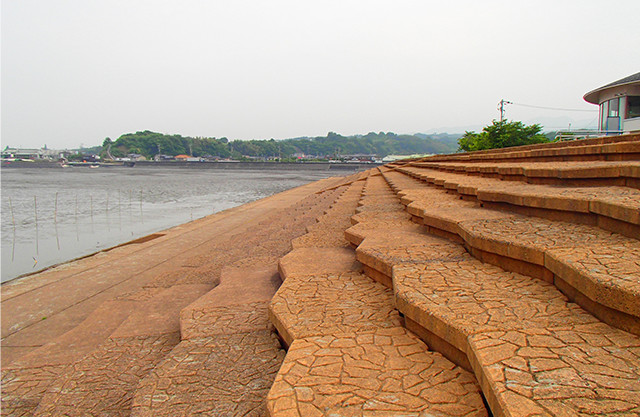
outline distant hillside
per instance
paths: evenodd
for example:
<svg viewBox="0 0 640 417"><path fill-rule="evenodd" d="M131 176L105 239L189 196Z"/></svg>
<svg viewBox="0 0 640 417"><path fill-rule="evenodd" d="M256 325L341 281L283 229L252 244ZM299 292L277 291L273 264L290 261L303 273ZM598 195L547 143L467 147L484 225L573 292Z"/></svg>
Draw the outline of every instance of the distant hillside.
<svg viewBox="0 0 640 417"><path fill-rule="evenodd" d="M305 137L281 140L252 140L244 141L238 140L230 141L226 138L184 137L180 135L170 135L148 131L123 134L115 142L108 138L104 140L101 155L105 157L109 148L112 157L122 157L128 154L139 154L149 158L159 154L175 156L182 154L204 157L238 158L243 156L260 157L274 157L289 158L297 154L313 155L322 158L331 158L336 156L362 154L382 157L393 154L453 153L457 148L457 136L445 134L426 135L422 134L410 135L399 135L392 132L369 133L365 135L344 136L330 131L327 136L317 137Z"/></svg>

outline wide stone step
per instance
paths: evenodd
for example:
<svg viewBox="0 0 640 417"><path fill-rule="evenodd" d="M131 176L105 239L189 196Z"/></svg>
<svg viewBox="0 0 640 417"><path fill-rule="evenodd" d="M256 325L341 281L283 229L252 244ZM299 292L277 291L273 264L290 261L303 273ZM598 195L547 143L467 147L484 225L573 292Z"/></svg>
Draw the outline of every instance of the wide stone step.
<svg viewBox="0 0 640 417"><path fill-rule="evenodd" d="M469 256L461 260L440 260L420 265L403 264L393 269L393 281L398 309L405 315L408 327L419 334L423 328L426 339L440 339L442 343L433 342L434 346L444 346L443 352L454 360L465 354L480 383L494 414L519 416L538 415L636 415L640 410L640 338L602 323L568 300L551 284L485 264Z"/></svg>
<svg viewBox="0 0 640 417"><path fill-rule="evenodd" d="M298 339L292 345L269 393L268 409L271 416L285 416L314 417L339 415L358 416L486 416L487 412L483 405L476 381L470 373L452 363L437 353L428 351L424 343L401 327L377 329L369 333L334 334Z"/></svg>
<svg viewBox="0 0 640 417"><path fill-rule="evenodd" d="M343 196L348 186L339 185L329 190L312 196L295 206L264 220L258 234L251 230L238 234L226 252L226 262L222 268L220 285L182 310L180 314L181 341L139 384L133 400L131 416L216 415L260 416L265 414L265 397L284 358L284 353L269 321L267 309L269 301L281 283L276 264L277 259L290 249L289 242L332 205Z"/></svg>
<svg viewBox="0 0 640 417"><path fill-rule="evenodd" d="M132 403L131 416L218 415L264 415L264 400L284 356L267 315L268 300L280 284L275 265L266 268L260 259L246 260L246 264L255 264L242 268L226 268L222 274L221 285L181 311L181 341L146 377L139 382Z"/></svg>
<svg viewBox="0 0 640 417"><path fill-rule="evenodd" d="M473 258L461 245L436 237L417 234L396 233L396 238L378 238L375 232L379 229L376 216L360 217L357 226L371 231L357 249L358 259L365 265L391 277L397 307L404 317L405 325L433 347L458 364L473 371L480 382L494 415L635 415L640 408L640 338L604 324L568 300L554 285L537 279L504 270ZM404 181L396 176L394 183L398 185Z"/></svg>
<svg viewBox="0 0 640 417"><path fill-rule="evenodd" d="M115 337L122 342L117 346L126 350L128 345L140 347L147 346L163 349L168 345L177 343L178 320L177 315L180 308L210 289L211 285L179 285L173 290L162 288L150 288L106 302L92 313L78 326L3 368L3 388L2 407L6 415L33 415L37 406L45 395L50 398L45 402L58 401L62 404L75 394L69 387L60 397L57 393L62 385L77 384L73 379L77 369L84 369L80 378L84 378L90 374L85 368L87 363L95 363L94 359L105 355L105 346L113 346ZM140 330L149 332L149 342L135 334L131 334L132 329L142 323ZM164 314L173 309L175 316L168 315L158 322L158 315L146 317L160 308ZM154 351L147 350L145 360L153 359ZM48 413L57 414L54 409L50 407ZM128 338L125 343L121 337ZM100 366L93 371L99 372ZM132 356L132 361L139 359Z"/></svg>
<svg viewBox="0 0 640 417"><path fill-rule="evenodd" d="M340 191L340 195L332 206L325 211L322 215L316 218L316 222L307 227L307 233L292 240L291 244L293 249L312 247L348 247L349 243L344 238L343 230L350 225L350 218L356 208L357 204L362 192L364 181L357 181L348 186L343 187Z"/></svg>
<svg viewBox="0 0 640 417"><path fill-rule="evenodd" d="M399 315L395 309L391 290L365 276L351 249L336 247L307 247L294 250L280 260L279 269L284 282L270 303L270 317L289 350L269 394L267 403L270 416L375 415L386 416L427 415L486 415L478 387L472 376L437 353L430 352L423 342L402 327ZM369 176L362 195L364 199L375 193L371 182L377 182ZM322 218L319 223L330 222L330 218Z"/></svg>
<svg viewBox="0 0 640 417"><path fill-rule="evenodd" d="M640 190L634 188L614 186L606 187L572 187L532 184L447 172L431 169L409 167L398 170L428 182L476 199L487 206L518 211L523 214L593 225L635 238L640 237Z"/></svg>
<svg viewBox="0 0 640 417"><path fill-rule="evenodd" d="M509 270L551 281L570 298L607 323L640 335L640 282L637 278L640 274L640 241L591 226L555 221L469 206L464 203L457 207L449 199L441 206L433 193L433 189L427 189L432 198L428 204L421 204L419 200L409 205L431 230L441 230L443 235L447 234L459 237L474 256ZM407 197L418 193L415 188L410 188ZM397 174L388 174L398 182Z"/></svg>
<svg viewBox="0 0 640 417"><path fill-rule="evenodd" d="M391 291L360 273L354 265L355 257L352 253L352 260L346 263L351 271L331 272L321 267L307 268L305 273L302 266L288 274L270 306L272 320L290 346L284 362L269 393L267 406L271 416L324 416L339 412L343 415L370 415L401 416L430 412L434 415L486 415L476 382L469 373L445 359L440 354L428 351L424 343L400 326L400 318L394 307ZM317 255L329 269L335 258L320 249ZM289 256L296 256L294 251Z"/></svg>
<svg viewBox="0 0 640 417"><path fill-rule="evenodd" d="M107 340L82 359L72 364L52 382L34 413L37 416L65 415L69 416L104 415L129 415L132 397L138 382L142 378L179 342L179 323L178 316L180 309L207 292L211 287L207 285L178 285L162 291L139 306L110 336Z"/></svg>
<svg viewBox="0 0 640 417"><path fill-rule="evenodd" d="M515 161L519 162L534 161L563 161L622 160L637 159L640 155L640 134L628 134L626 135L610 136L588 139L522 146L509 148L494 149L461 154L439 155L421 159L421 161L471 161L475 162L496 161Z"/></svg>
<svg viewBox="0 0 640 417"><path fill-rule="evenodd" d="M473 163L453 162L418 162L406 164L409 166L436 169L449 172L454 172L513 181L522 181L537 184L550 184L576 186L592 186L613 185L640 188L640 161L602 161L576 162L567 161L563 162L536 162L520 163L498 162L477 162Z"/></svg>

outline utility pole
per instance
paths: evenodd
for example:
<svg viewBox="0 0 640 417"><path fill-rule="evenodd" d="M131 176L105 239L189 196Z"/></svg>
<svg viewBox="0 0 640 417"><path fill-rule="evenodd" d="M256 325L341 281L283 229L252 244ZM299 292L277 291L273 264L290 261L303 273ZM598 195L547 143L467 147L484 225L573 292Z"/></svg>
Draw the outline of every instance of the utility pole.
<svg viewBox="0 0 640 417"><path fill-rule="evenodd" d="M499 112L500 110L500 121L501 123L504 119L505 107L506 104L512 104L512 102L507 101L503 99L499 102L498 107Z"/></svg>

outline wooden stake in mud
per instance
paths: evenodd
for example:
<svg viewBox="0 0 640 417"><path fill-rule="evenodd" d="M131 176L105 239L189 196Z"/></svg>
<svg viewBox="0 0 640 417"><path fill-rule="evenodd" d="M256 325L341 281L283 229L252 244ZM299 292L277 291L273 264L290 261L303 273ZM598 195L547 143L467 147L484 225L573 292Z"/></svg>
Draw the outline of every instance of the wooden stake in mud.
<svg viewBox="0 0 640 417"><path fill-rule="evenodd" d="M143 196L143 191L141 188L140 193L140 211L141 223L145 223L143 221L143 204L142 200Z"/></svg>
<svg viewBox="0 0 640 417"><path fill-rule="evenodd" d="M55 195L54 215L54 225L55 229L57 246L58 250L60 250L60 244L58 231L57 222L57 218L58 198L58 192L56 192Z"/></svg>
<svg viewBox="0 0 640 417"><path fill-rule="evenodd" d="M14 261L15 257L15 252L16 232L16 227L14 213L12 202L11 198L9 198L9 202L11 215L13 231L12 255L12 262Z"/></svg>
<svg viewBox="0 0 640 417"><path fill-rule="evenodd" d="M37 206L37 196L34 195L34 206L35 222L36 242L36 254L39 255L39 246L38 229L38 225Z"/></svg>

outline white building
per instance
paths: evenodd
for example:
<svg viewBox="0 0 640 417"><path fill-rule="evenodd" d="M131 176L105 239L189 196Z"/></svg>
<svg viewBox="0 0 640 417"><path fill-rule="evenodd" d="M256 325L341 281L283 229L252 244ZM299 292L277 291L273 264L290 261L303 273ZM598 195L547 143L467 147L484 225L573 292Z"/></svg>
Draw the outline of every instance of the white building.
<svg viewBox="0 0 640 417"><path fill-rule="evenodd" d="M600 105L598 126L600 131L605 133L614 134L627 133L636 131L640 131L640 72L634 74L591 91L584 95L584 100L590 103Z"/></svg>

